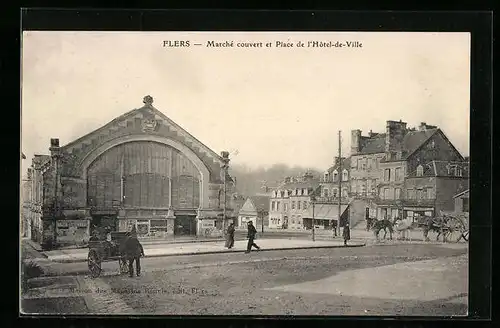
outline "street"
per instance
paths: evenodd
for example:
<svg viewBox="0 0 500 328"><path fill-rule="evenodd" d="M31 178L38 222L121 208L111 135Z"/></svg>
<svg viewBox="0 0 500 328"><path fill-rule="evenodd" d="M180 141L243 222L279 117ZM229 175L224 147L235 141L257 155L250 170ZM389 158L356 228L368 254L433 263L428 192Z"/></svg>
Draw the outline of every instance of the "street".
<svg viewBox="0 0 500 328"><path fill-rule="evenodd" d="M402 244L397 245L377 245L353 248L313 249L243 253L217 254L144 258L141 262L143 269L141 277L130 278L126 275L119 275L117 263L104 263L102 276L94 280L77 272L85 271L86 263L58 263L58 276L33 279L30 290L21 304L25 313L66 313L208 315L447 315L467 315L468 270L467 249L465 244L434 245L428 244Z"/></svg>

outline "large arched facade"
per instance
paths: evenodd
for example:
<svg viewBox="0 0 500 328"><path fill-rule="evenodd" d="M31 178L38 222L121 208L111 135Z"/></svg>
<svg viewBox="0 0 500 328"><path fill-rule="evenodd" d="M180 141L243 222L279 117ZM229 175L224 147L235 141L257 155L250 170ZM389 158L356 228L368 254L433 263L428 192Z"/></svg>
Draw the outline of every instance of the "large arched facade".
<svg viewBox="0 0 500 328"><path fill-rule="evenodd" d="M117 118L106 125L60 148L58 139L52 139L48 165L43 174L44 195L43 202L44 240L56 239L58 244L85 243L93 231L108 227L116 231L129 231L134 225L140 235L152 237L168 237L176 234L203 235L220 235L224 222L221 208L224 186L226 182L226 222L231 215L231 194L234 187L233 181L227 173L227 157L220 156L196 139L152 106L152 98L145 97L143 107L131 111Z"/></svg>

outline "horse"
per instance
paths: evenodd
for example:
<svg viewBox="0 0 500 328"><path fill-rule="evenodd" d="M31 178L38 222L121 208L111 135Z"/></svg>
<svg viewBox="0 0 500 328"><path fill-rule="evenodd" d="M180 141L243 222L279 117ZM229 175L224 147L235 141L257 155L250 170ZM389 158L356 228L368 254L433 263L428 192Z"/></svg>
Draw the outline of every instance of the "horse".
<svg viewBox="0 0 500 328"><path fill-rule="evenodd" d="M437 220L436 219L435 217L429 217L427 216L420 220L419 225L421 225L423 229L423 236L425 241L429 243L430 239L427 234L431 231L435 232L437 234L436 239L437 242L442 234L444 239L445 237L447 232L444 226L445 224L445 219L444 217Z"/></svg>
<svg viewBox="0 0 500 328"><path fill-rule="evenodd" d="M392 239L392 235L394 231L393 229L394 223L390 221L391 220L384 218L386 219L379 220L375 220L372 225L372 228L374 232L376 239L379 240L379 232L384 229L384 239L386 239L387 231L389 231L389 236L391 241Z"/></svg>
<svg viewBox="0 0 500 328"><path fill-rule="evenodd" d="M366 218L366 231L370 231L372 227L373 223L376 220L372 218Z"/></svg>
<svg viewBox="0 0 500 328"><path fill-rule="evenodd" d="M398 218L397 217L394 221L394 227L395 231L399 232L401 236L400 240L406 240L406 233L408 233L410 243L412 239L411 232L414 228L413 224L409 224L402 219Z"/></svg>

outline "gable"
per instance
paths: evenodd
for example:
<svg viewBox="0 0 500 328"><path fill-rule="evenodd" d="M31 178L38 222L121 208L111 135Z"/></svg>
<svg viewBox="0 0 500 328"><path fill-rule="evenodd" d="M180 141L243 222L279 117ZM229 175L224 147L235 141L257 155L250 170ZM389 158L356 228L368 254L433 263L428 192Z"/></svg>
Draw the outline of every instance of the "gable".
<svg viewBox="0 0 500 328"><path fill-rule="evenodd" d="M422 153L426 153L430 155L425 158L429 160L450 161L455 161L459 162L464 161L463 157L460 153L454 146L440 129L439 129L426 139L418 148L414 149L412 153L409 153L410 156L419 153L421 153L417 155L422 155Z"/></svg>
<svg viewBox="0 0 500 328"><path fill-rule="evenodd" d="M80 176L77 168L85 156L104 143L123 137L134 136L154 136L168 138L185 146L195 154L202 161L209 171L212 182L219 182L221 179L220 171L221 157L158 110L152 106L152 98L145 97L143 107L130 111L120 116L98 129L68 144L61 147L61 152L63 156L63 161L62 173L66 176Z"/></svg>
<svg viewBox="0 0 500 328"><path fill-rule="evenodd" d="M246 212L244 213L251 212L256 212L256 209L251 199L249 198L247 198L247 199L243 205L240 210L240 212Z"/></svg>

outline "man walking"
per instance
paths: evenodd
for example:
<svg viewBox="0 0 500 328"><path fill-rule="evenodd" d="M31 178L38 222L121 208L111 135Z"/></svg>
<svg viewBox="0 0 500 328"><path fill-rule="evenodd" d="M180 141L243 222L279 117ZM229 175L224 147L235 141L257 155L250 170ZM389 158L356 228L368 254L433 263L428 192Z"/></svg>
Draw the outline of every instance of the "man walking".
<svg viewBox="0 0 500 328"><path fill-rule="evenodd" d="M256 244L254 242L255 236L257 232L256 228L254 226L252 221L249 221L248 224L248 230L247 239L248 237L247 251L244 253L250 253L252 247L254 247L260 250L260 247Z"/></svg>
<svg viewBox="0 0 500 328"><path fill-rule="evenodd" d="M228 228L227 229L227 237L226 246L229 250L230 249L234 246L234 235L235 231L234 222L231 222Z"/></svg>
<svg viewBox="0 0 500 328"><path fill-rule="evenodd" d="M132 277L134 276L134 270L133 266L134 260L136 265L136 272L137 276L140 276L141 269L140 260L140 256L144 256L144 252L143 247L137 238L137 234L136 230L134 226L127 239L125 240L124 245L125 250L124 251L127 261L128 259L129 272L129 276Z"/></svg>

